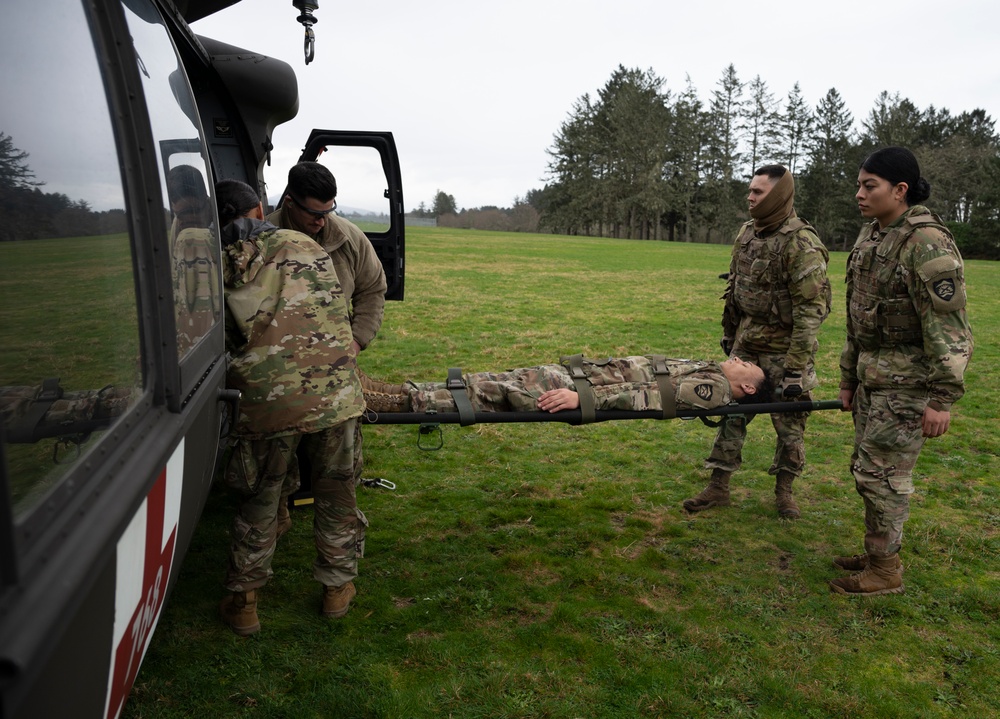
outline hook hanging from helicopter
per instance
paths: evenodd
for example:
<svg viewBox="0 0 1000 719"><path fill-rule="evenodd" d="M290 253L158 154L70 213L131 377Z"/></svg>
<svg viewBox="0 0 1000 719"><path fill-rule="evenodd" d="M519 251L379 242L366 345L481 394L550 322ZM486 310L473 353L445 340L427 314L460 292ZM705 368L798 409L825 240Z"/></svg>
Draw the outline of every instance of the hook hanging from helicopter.
<svg viewBox="0 0 1000 719"><path fill-rule="evenodd" d="M300 13L296 20L305 27L304 51L305 61L307 65L314 59L315 51L315 37L312 26L318 22L318 18L314 17L313 12L318 9L319 4L318 0L292 0L292 4Z"/></svg>

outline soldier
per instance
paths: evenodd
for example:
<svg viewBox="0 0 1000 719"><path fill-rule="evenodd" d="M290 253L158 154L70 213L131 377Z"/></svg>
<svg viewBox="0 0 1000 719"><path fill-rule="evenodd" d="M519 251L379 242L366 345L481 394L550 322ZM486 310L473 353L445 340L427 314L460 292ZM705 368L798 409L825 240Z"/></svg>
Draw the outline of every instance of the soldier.
<svg viewBox="0 0 1000 719"><path fill-rule="evenodd" d="M227 384L243 393L233 435L235 443L225 473L226 482L244 494L232 527L230 560L225 582L227 593L220 605L223 620L239 635L250 635L261 628L256 612L257 592L272 576L271 561L276 544L279 502L291 480L288 467L300 445L311 461L314 499L314 535L317 553L312 575L323 585L322 614L332 618L344 616L355 593L358 559L363 553L366 518L356 505L354 435L364 403L354 358L347 305L330 258L314 241L298 232L278 229L263 220L263 210L252 187L232 180L218 183L216 191L223 246L227 349L231 356Z"/></svg>
<svg viewBox="0 0 1000 719"><path fill-rule="evenodd" d="M793 208L794 182L791 174L781 165L768 165L757 169L750 184L748 200L751 221L743 225L734 243L724 307L722 348L728 355L754 362L764 370L781 399L811 400L810 390L818 385L814 367L818 328L830 312L831 292L827 274L828 254L812 226L797 216ZM801 473L805 464L804 435L807 413L786 413L770 415L777 437L776 450L769 474L776 474L776 507L780 517L794 519L801 515L792 493L792 483ZM727 506L730 502L729 480L741 464L747 424L744 418L728 418L720 428L705 467L712 470L710 484L698 495L682 503L688 512L697 512L715 506Z"/></svg>
<svg viewBox="0 0 1000 719"><path fill-rule="evenodd" d="M517 369L499 373L484 372L462 375L472 409L479 412L538 411L554 412L580 407L580 394L568 368L561 364ZM733 401L744 402L753 400L764 389L766 377L759 367L735 357L722 363L662 358L661 366L667 375L675 409L715 409ZM635 356L616 359L588 360L581 358L579 363L588 390L592 392L594 408L602 410L663 410L660 387L655 373L660 357ZM408 383L393 385L374 381L361 374L368 409L377 412L453 412L456 408L455 399L445 383Z"/></svg>
<svg viewBox="0 0 1000 719"><path fill-rule="evenodd" d="M921 176L917 159L904 147L886 147L871 154L860 167L856 196L862 216L873 220L863 228L847 262L847 337L841 357L840 399L853 414L856 433L850 467L865 507L865 554L835 558L834 565L857 574L830 581L832 592L853 595L877 595L903 592L902 567L899 558L904 524L909 514L909 495L914 491L912 472L925 438L942 436L950 426L950 406L964 394L964 373L973 351L973 338L967 317L963 262L950 232L921 202L930 196L930 184Z"/></svg>
<svg viewBox="0 0 1000 719"><path fill-rule="evenodd" d="M336 181L329 169L320 163L304 161L293 166L288 172L288 186L279 210L268 215L267 221L278 227L296 230L313 238L330 256L348 304L352 337L352 346L355 358L375 337L382 323L387 285L383 268L370 241L360 228L335 214L337 189ZM360 481L363 464L361 424L357 423L354 441L358 472L356 482ZM282 501L279 519L279 536L287 532L291 525L287 496ZM292 491L298 488L297 482Z"/></svg>
<svg viewBox="0 0 1000 719"><path fill-rule="evenodd" d="M213 225L211 202L202 172L192 165L183 164L171 168L167 176L167 189L173 218L170 229L172 261L172 271L179 356L183 356L213 327L220 317L222 292L218 281L218 237Z"/></svg>

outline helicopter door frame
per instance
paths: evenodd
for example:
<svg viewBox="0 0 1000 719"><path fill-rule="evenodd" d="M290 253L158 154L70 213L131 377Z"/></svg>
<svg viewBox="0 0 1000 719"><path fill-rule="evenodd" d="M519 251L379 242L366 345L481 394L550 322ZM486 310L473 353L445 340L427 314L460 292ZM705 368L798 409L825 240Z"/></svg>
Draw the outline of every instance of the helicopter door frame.
<svg viewBox="0 0 1000 719"><path fill-rule="evenodd" d="M379 153L387 184L384 196L389 200L390 227L385 232L365 231L374 248L385 270L387 284L386 299L402 301L404 296L405 258L405 225L401 175L397 149L391 132L344 131L312 129L298 161L316 161L325 149L331 146L354 147L370 147Z"/></svg>

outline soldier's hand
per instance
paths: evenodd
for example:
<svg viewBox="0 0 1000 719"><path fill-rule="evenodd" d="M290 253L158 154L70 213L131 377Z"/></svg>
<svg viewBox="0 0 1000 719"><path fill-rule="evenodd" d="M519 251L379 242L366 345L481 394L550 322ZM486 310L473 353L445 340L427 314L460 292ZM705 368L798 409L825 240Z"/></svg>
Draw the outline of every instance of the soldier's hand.
<svg viewBox="0 0 1000 719"><path fill-rule="evenodd" d="M733 338L729 337L723 337L720 341L720 346L728 358L731 354L733 349L734 343Z"/></svg>
<svg viewBox="0 0 1000 719"><path fill-rule="evenodd" d="M922 418L922 433L924 437L931 438L938 437L944 434L948 431L950 424L950 411L946 410L936 410L929 406L927 406L924 411Z"/></svg>
<svg viewBox="0 0 1000 719"><path fill-rule="evenodd" d="M545 391L537 400L537 405L540 411L555 412L579 408L579 395L573 390L564 388Z"/></svg>
<svg viewBox="0 0 1000 719"><path fill-rule="evenodd" d="M803 394L802 385L802 373L799 371L790 371L785 371L785 373L779 388L781 397L785 399L793 399Z"/></svg>

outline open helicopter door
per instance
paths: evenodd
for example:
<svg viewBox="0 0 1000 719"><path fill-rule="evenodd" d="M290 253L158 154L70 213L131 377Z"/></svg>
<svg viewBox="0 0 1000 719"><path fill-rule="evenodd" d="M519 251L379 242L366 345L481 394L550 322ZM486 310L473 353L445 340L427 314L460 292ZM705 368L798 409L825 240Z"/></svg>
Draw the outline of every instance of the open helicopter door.
<svg viewBox="0 0 1000 719"><path fill-rule="evenodd" d="M399 160L392 134L388 132L338 131L313 129L299 159L319 162L330 169L337 181L337 214L349 220L362 229L370 240L383 266L387 282L386 300L404 300L404 210Z"/></svg>

